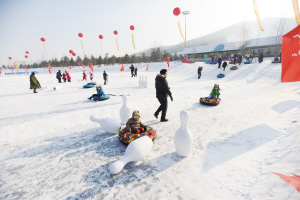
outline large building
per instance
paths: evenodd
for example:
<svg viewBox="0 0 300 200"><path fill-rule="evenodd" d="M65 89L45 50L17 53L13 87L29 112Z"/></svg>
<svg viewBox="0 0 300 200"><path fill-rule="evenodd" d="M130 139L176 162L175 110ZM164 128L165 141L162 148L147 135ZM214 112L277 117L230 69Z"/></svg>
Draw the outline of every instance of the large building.
<svg viewBox="0 0 300 200"><path fill-rule="evenodd" d="M180 54L186 55L191 59L204 58L219 57L220 55L223 57L231 57L235 53L242 53L243 55L252 53L256 58L261 51L265 57L272 57L280 55L282 40L282 36L272 36L268 37L252 39L242 44L242 42L232 42L220 44L216 44L201 46L189 47L184 49Z"/></svg>

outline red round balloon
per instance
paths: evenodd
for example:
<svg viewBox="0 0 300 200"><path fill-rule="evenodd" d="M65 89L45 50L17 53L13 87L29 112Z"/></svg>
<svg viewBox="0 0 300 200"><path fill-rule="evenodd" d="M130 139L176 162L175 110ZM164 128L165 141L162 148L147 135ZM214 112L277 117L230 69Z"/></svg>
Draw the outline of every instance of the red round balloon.
<svg viewBox="0 0 300 200"><path fill-rule="evenodd" d="M26 56L25 54L25 58L28 58L27 54Z"/></svg>
<svg viewBox="0 0 300 200"><path fill-rule="evenodd" d="M76 53L74 52L71 54L74 56L76 56Z"/></svg>
<svg viewBox="0 0 300 200"><path fill-rule="evenodd" d="M41 38L41 41L44 42L45 42L45 38Z"/></svg>
<svg viewBox="0 0 300 200"><path fill-rule="evenodd" d="M13 57L9 57L7 58L11 60L12 58Z"/></svg>
<svg viewBox="0 0 300 200"><path fill-rule="evenodd" d="M182 10L178 7L177 7L173 10L173 14L176 16L180 15L181 11Z"/></svg>
<svg viewBox="0 0 300 200"><path fill-rule="evenodd" d="M83 37L83 34L81 33L78 34L79 37Z"/></svg>
<svg viewBox="0 0 300 200"><path fill-rule="evenodd" d="M99 35L99 38L102 39L103 39L103 35Z"/></svg>
<svg viewBox="0 0 300 200"><path fill-rule="evenodd" d="M130 27L131 30L134 30L135 28L132 24Z"/></svg>
<svg viewBox="0 0 300 200"><path fill-rule="evenodd" d="M74 52L72 50L68 50L70 51L68 52L72 54Z"/></svg>
<svg viewBox="0 0 300 200"><path fill-rule="evenodd" d="M165 57L165 61L168 62L169 62L170 58L169 60L169 57Z"/></svg>
<svg viewBox="0 0 300 200"><path fill-rule="evenodd" d="M29 51L24 52L27 54L29 54Z"/></svg>
<svg viewBox="0 0 300 200"><path fill-rule="evenodd" d="M117 35L118 33L117 29L116 31L115 29L114 34Z"/></svg>

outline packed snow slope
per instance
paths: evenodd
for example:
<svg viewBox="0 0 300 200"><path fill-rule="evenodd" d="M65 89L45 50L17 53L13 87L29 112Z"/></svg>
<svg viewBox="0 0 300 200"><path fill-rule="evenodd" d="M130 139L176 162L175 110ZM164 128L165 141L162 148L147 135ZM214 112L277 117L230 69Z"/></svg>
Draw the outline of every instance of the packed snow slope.
<svg viewBox="0 0 300 200"><path fill-rule="evenodd" d="M243 64L236 70L226 69L224 78L216 78L220 71L217 66L203 63L186 64L171 61L169 69L166 63L150 63L146 72L147 64L134 64L138 69L138 77L131 78L129 65L125 65L125 72L120 72L120 65L95 67L95 81L103 86L105 93L118 95L127 94L129 109L140 111L142 123L154 128L158 135L150 153L143 161L129 163L118 175L111 175L108 170L108 165L124 156L126 147L119 142L117 135L105 133L98 124L90 121L90 115L113 118L121 123L119 113L122 103L122 96L112 96L109 100L97 102L86 99L97 91L83 88L82 67L60 69L69 71L72 77L72 83L57 83L54 69L50 75L46 69L39 69L36 76L42 87L35 95L29 88L29 76L4 76L3 71L0 80L0 199L157 199L213 199L227 200L238 199L300 199L300 193L293 187L268 171L289 175L293 173L300 175L300 118L300 92L299 83L281 83L281 64L273 64L266 58L263 63ZM173 95L174 101L169 100L167 116L170 122L162 123L153 116L159 104L155 96L155 77L162 68L168 68L167 79ZM180 125L179 112L186 109L190 115L189 126L194 138L192 150L188 157L179 157L176 153L174 145L174 134ZM220 84L221 102L216 108L199 104L200 97L208 96L215 84ZM148 77L148 88L138 88L139 75ZM103 85L102 70L107 70L109 77L109 85ZM197 70L198 66L203 66L202 77L197 80Z"/></svg>

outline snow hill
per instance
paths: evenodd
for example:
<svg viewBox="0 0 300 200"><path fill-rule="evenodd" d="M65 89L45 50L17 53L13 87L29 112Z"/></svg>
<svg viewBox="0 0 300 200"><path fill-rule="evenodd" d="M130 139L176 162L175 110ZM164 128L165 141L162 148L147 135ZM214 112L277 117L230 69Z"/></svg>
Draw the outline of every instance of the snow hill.
<svg viewBox="0 0 300 200"><path fill-rule="evenodd" d="M103 67L95 66L95 82L103 84L102 71L106 70L109 76L109 83L103 87L105 92L119 95L128 93L128 105L132 110L140 110L142 122L154 128L158 134L150 154L142 161L127 164L120 174L111 175L108 170L109 164L121 158L124 154L126 147L119 142L116 135L105 133L98 124L89 120L90 115L113 118L121 123L119 112L122 105L122 96L113 96L107 101L97 102L86 99L96 92L95 88L83 90L82 68L78 67L72 69L64 68L72 75L72 82L58 84L55 76L56 70L50 75L46 69L38 69L36 76L42 87L35 95L29 88L29 76L0 77L0 190L0 199L161 199L229 199L300 199L300 193L293 187L268 171L289 175L293 173L300 175L299 143L300 139L300 94L299 83L280 83L281 64L272 64L270 59L260 64L241 65L238 70L230 70L228 66L225 72L226 76L222 79L216 78L220 70L217 66L203 63L185 64L178 62L170 62L170 68L164 63L150 63L146 73L147 64L136 64L138 75L148 76L148 88L138 88L139 77L135 78L130 77L129 65L125 65L125 72L120 72L121 65ZM161 124L153 115L159 104L155 96L154 78L162 68L168 68L168 81L175 101L169 101L167 116L169 122ZM178 156L175 151L173 137L180 125L179 112L186 109L190 115L189 128L193 134L194 140L191 154L185 158ZM209 95L215 83L220 84L221 102L217 107L211 107L199 104L199 98ZM197 80L197 69L200 65L204 67L201 79ZM56 91L52 87L59 87Z"/></svg>

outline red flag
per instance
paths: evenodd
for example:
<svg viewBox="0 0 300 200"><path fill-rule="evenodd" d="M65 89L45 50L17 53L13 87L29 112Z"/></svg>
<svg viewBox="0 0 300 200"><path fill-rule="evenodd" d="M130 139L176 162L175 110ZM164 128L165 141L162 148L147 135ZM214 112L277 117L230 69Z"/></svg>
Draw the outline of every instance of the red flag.
<svg viewBox="0 0 300 200"><path fill-rule="evenodd" d="M28 68L26 66L25 68L28 73Z"/></svg>
<svg viewBox="0 0 300 200"><path fill-rule="evenodd" d="M0 69L0 75L1 73L1 67Z"/></svg>
<svg viewBox="0 0 300 200"><path fill-rule="evenodd" d="M48 64L49 69L52 70L52 68L50 64Z"/></svg>
<svg viewBox="0 0 300 200"><path fill-rule="evenodd" d="M120 71L124 71L124 65L122 64Z"/></svg>
<svg viewBox="0 0 300 200"><path fill-rule="evenodd" d="M68 69L71 69L71 65L70 68Z"/></svg>
<svg viewBox="0 0 300 200"><path fill-rule="evenodd" d="M296 188L297 191L300 192L300 176L292 173L295 176L288 176L277 173L270 171L268 171L275 174L281 178L283 180Z"/></svg>
<svg viewBox="0 0 300 200"><path fill-rule="evenodd" d="M93 67L91 62L89 66L89 67L91 70L92 71L93 71Z"/></svg>
<svg viewBox="0 0 300 200"><path fill-rule="evenodd" d="M51 71L49 67L49 70L48 70L51 75Z"/></svg>
<svg viewBox="0 0 300 200"><path fill-rule="evenodd" d="M148 63L146 70L146 72L149 68L149 65Z"/></svg>
<svg viewBox="0 0 300 200"><path fill-rule="evenodd" d="M13 73L13 68L12 71Z"/></svg>
<svg viewBox="0 0 300 200"><path fill-rule="evenodd" d="M282 37L282 50L281 48L282 69L281 82L291 82L300 81L300 70L299 66L300 62L300 25L294 29L286 34Z"/></svg>
<svg viewBox="0 0 300 200"><path fill-rule="evenodd" d="M167 63L169 68L169 61Z"/></svg>
<svg viewBox="0 0 300 200"><path fill-rule="evenodd" d="M82 63L82 67L85 68L83 64Z"/></svg>

